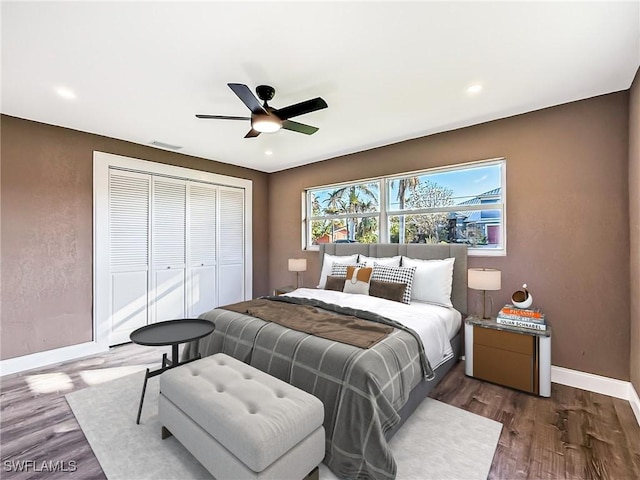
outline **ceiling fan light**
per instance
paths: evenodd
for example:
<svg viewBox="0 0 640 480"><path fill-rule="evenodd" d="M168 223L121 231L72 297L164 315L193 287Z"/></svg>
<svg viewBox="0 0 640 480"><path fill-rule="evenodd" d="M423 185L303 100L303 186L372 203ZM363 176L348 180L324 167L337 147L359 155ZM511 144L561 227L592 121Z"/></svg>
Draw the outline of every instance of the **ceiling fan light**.
<svg viewBox="0 0 640 480"><path fill-rule="evenodd" d="M263 133L271 133L276 132L282 128L282 122L278 119L273 116L256 116L252 121L252 128L257 131Z"/></svg>

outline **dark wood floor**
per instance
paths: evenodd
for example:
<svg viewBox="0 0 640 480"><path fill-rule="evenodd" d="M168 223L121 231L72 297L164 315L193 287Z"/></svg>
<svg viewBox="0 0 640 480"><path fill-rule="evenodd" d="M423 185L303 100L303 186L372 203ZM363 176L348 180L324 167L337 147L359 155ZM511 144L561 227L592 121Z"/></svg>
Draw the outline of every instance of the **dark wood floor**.
<svg viewBox="0 0 640 480"><path fill-rule="evenodd" d="M629 404L625 401L560 385L553 384L551 399L536 397L466 377L460 362L432 393L431 397L449 404L501 422L504 426L490 472L489 479L640 479L640 430ZM0 384L1 407L0 442L1 454L0 479L55 479L59 478L104 479L104 475L64 397L68 392L88 387L98 375L106 375L136 365L157 364L165 350L157 347L146 347L130 344L114 348L108 353L34 371L2 377ZM17 461L33 461L28 472L8 471ZM66 471L48 472L42 470L43 462Z"/></svg>
<svg viewBox="0 0 640 480"><path fill-rule="evenodd" d="M552 383L551 398L537 397L464 376L464 365L462 361L435 389L431 397L446 403L503 423L503 428L488 479L588 479L635 480L640 479L640 429L628 401Z"/></svg>

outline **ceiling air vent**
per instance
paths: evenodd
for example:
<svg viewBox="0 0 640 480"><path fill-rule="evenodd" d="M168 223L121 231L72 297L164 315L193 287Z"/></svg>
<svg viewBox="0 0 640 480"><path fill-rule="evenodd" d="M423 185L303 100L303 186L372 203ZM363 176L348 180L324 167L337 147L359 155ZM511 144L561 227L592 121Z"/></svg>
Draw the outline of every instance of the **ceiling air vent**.
<svg viewBox="0 0 640 480"><path fill-rule="evenodd" d="M182 146L179 146L166 143L158 141L152 141L151 144L152 145L156 147L166 149L177 150L182 148Z"/></svg>

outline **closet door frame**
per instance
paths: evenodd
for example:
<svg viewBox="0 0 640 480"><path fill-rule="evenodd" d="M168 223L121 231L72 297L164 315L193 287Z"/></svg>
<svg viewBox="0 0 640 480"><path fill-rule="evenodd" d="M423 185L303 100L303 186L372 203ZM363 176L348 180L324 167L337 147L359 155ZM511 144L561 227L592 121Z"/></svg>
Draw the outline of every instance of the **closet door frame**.
<svg viewBox="0 0 640 480"><path fill-rule="evenodd" d="M109 283L110 263L109 240L109 169L115 168L153 175L160 175L187 180L196 181L244 189L244 287L245 299L252 299L252 181L244 179L196 170L101 152L94 150L93 159L93 287L93 342L104 348L108 348L110 328L110 288Z"/></svg>

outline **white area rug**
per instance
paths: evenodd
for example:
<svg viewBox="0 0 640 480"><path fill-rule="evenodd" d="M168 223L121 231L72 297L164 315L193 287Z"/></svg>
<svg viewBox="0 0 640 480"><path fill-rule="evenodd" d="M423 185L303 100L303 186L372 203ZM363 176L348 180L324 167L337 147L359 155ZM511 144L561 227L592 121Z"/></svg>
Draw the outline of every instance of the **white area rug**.
<svg viewBox="0 0 640 480"><path fill-rule="evenodd" d="M210 475L173 436L161 441L161 427L157 419L158 376L149 380L140 425L136 425L135 421L144 375L143 371L65 395L69 404L106 475L109 480L162 480L213 479ZM460 479L486 479L490 468L502 427L500 423L427 398L390 442L398 467L397 480ZM322 464L319 477L323 480L333 480L337 478Z"/></svg>

